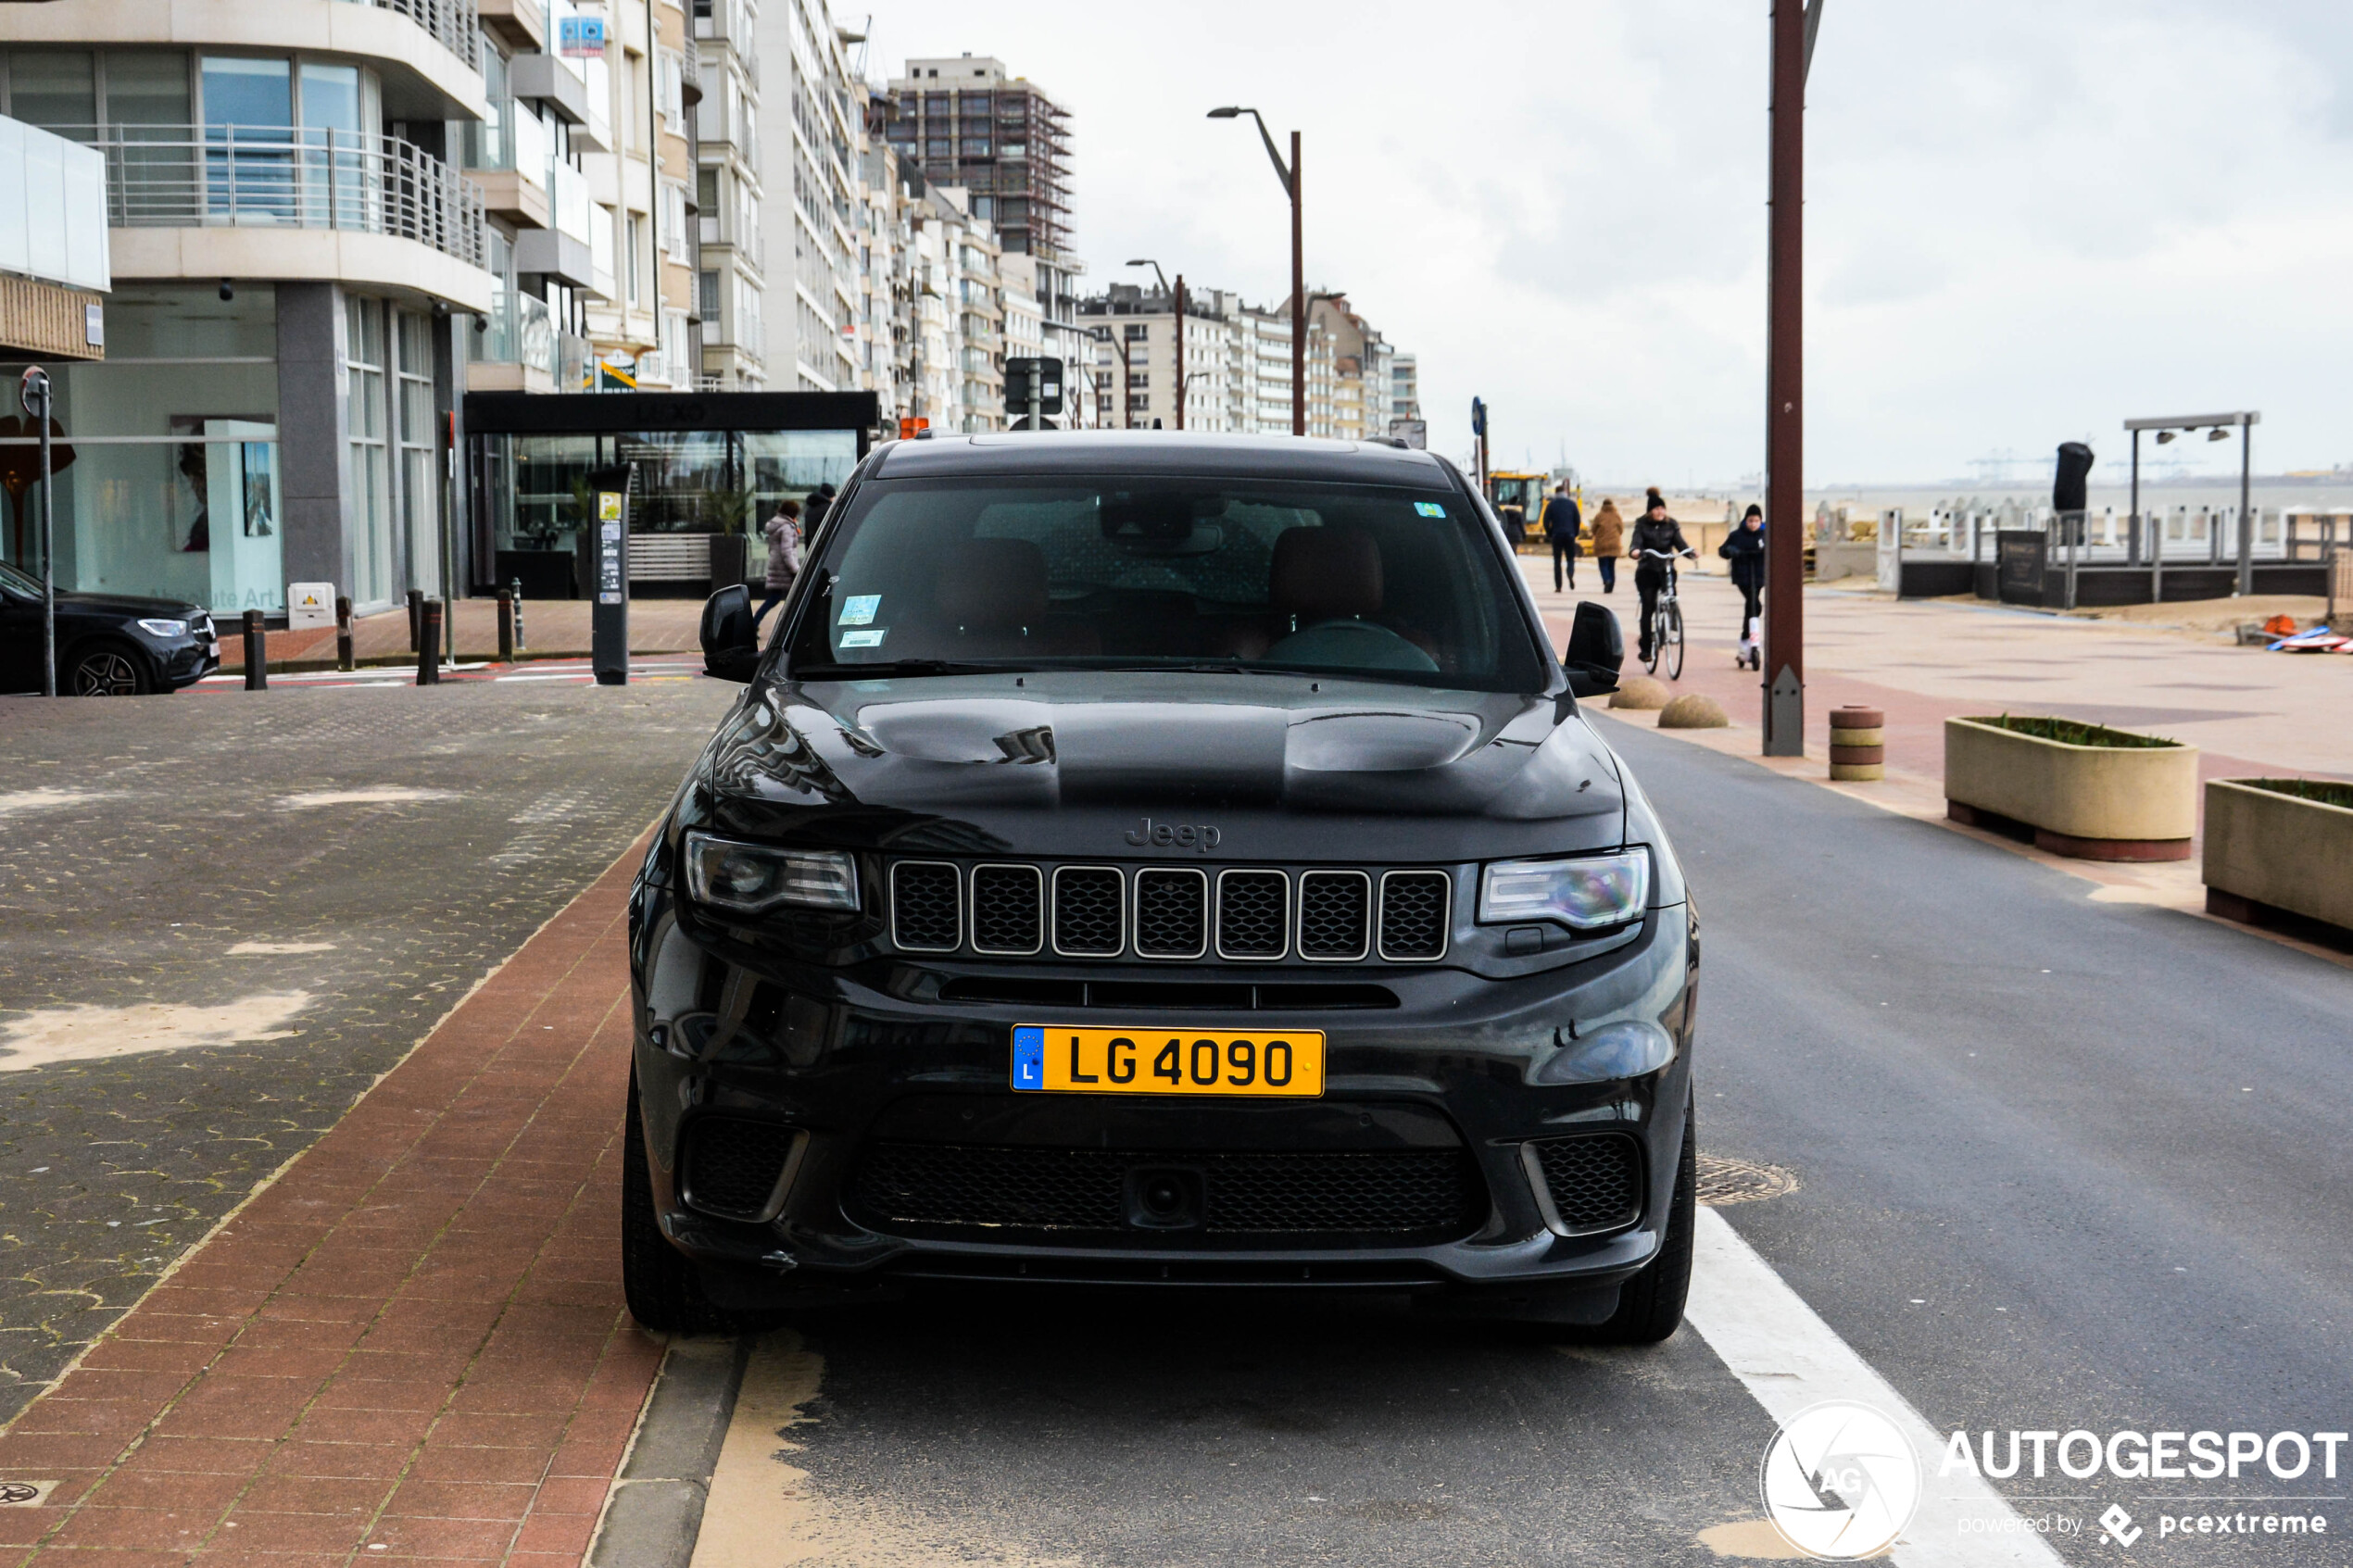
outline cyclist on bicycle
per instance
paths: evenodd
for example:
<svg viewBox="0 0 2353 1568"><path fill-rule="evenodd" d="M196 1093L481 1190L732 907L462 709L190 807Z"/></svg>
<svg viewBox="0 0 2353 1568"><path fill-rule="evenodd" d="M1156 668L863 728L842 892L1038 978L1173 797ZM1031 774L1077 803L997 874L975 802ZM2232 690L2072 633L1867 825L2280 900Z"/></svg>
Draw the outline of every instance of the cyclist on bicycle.
<svg viewBox="0 0 2353 1568"><path fill-rule="evenodd" d="M1696 554L1685 542L1677 521L1668 516L1664 500L1654 490L1646 512L1636 522L1627 544L1628 555L1636 561L1635 583L1641 598L1639 659L1647 661L1651 656L1653 627L1659 593L1666 583L1672 555L1679 554L1696 560Z"/></svg>

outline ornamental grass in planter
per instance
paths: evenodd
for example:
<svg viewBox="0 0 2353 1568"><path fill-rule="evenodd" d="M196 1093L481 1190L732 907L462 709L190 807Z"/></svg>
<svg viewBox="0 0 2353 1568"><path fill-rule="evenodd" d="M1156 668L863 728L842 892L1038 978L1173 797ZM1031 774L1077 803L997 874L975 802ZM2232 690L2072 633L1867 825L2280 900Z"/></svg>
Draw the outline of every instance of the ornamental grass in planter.
<svg viewBox="0 0 2353 1568"><path fill-rule="evenodd" d="M2003 715L1946 720L1944 780L1949 816L1959 822L2016 833L2051 852L2084 859L2117 860L2188 859L2196 829L2197 749L2174 741L2060 718Z"/></svg>
<svg viewBox="0 0 2353 1568"><path fill-rule="evenodd" d="M2278 910L2353 932L2353 784L2298 779L2209 780L2206 786L2206 833L2202 872L2209 911L2254 924Z"/></svg>

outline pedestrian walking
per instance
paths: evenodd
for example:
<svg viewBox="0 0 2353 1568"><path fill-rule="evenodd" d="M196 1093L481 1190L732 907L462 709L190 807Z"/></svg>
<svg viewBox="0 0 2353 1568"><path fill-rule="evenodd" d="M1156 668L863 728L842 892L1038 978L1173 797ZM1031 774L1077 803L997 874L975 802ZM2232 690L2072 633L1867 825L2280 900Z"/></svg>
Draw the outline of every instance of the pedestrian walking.
<svg viewBox="0 0 2353 1568"><path fill-rule="evenodd" d="M799 520L801 508L798 502L784 498L762 528L768 549L764 581L765 596L755 615L755 630L768 612L786 598L797 578L802 563Z"/></svg>
<svg viewBox="0 0 2353 1568"><path fill-rule="evenodd" d="M1697 558L1680 533L1679 522L1670 517L1657 490L1650 490L1645 515L1634 524L1627 553L1636 560L1635 584L1641 600L1640 618L1639 659L1649 660L1658 596L1667 580L1670 563L1652 556L1681 555Z"/></svg>
<svg viewBox="0 0 2353 1568"><path fill-rule="evenodd" d="M824 526L837 495L836 488L829 483L823 483L807 498L802 537L813 547L819 540Z"/></svg>
<svg viewBox="0 0 2353 1568"><path fill-rule="evenodd" d="M1625 523L1612 498L1605 497L1592 521L1591 531L1592 546L1605 595L1614 592L1617 563L1624 549Z"/></svg>
<svg viewBox="0 0 2353 1568"><path fill-rule="evenodd" d="M1551 544L1556 593L1564 591L1564 563L1566 567L1566 587L1575 588L1576 563L1580 549L1579 539L1583 530L1580 509L1563 483L1545 502L1541 515L1541 521L1546 537Z"/></svg>
<svg viewBox="0 0 2353 1568"><path fill-rule="evenodd" d="M1719 547L1718 556L1729 562L1731 581L1742 596L1743 607L1742 627L1736 651L1736 665L1755 669L1761 663L1756 637L1766 565L1766 547L1762 508L1752 503L1741 521Z"/></svg>

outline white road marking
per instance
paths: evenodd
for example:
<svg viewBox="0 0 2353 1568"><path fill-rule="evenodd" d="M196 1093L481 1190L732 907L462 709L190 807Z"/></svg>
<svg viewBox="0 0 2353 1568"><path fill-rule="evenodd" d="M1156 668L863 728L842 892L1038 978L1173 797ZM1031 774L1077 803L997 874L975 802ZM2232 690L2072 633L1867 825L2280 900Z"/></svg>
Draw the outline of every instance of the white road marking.
<svg viewBox="0 0 2353 1568"><path fill-rule="evenodd" d="M227 949L228 956L294 955L334 950L336 944L330 942L276 942L249 940L236 943Z"/></svg>
<svg viewBox="0 0 2353 1568"><path fill-rule="evenodd" d="M2063 1568L2063 1562L2041 1537L2026 1527L2008 1501L1983 1478L1971 1474L1938 1475L1945 1441L1883 1377L1841 1339L1715 1210L1701 1208L1687 1321L1774 1420L1784 1423L1809 1407L1831 1399L1852 1400L1878 1409L1903 1430L1921 1458L1923 1486L1918 1512L1889 1555L1902 1568L1982 1568L1987 1564L2013 1564L2022 1568ZM1977 1522L1964 1536L1963 1521Z"/></svg>

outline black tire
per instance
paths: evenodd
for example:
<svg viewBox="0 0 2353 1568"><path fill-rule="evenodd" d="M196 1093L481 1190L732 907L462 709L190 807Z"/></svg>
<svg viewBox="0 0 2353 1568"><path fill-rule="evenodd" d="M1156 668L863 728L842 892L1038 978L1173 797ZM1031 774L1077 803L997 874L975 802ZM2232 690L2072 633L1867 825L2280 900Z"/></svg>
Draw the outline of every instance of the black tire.
<svg viewBox="0 0 2353 1568"><path fill-rule="evenodd" d="M662 1236L655 1208L636 1083L632 1072L624 1124L623 1181L621 1234L622 1268L626 1303L637 1324L649 1332L691 1335L724 1332L731 1326L727 1319L704 1295L695 1265Z"/></svg>
<svg viewBox="0 0 2353 1568"><path fill-rule="evenodd" d="M1686 1124L1665 1241L1654 1260L1621 1287L1618 1308L1609 1320L1590 1331L1590 1343L1627 1345L1658 1344L1672 1336L1681 1323L1692 1271L1695 1228L1695 1122L1687 1104Z"/></svg>
<svg viewBox="0 0 2353 1568"><path fill-rule="evenodd" d="M108 640L83 645L72 652L58 671L60 693L77 696L125 696L150 695L157 688L150 662L128 644Z"/></svg>
<svg viewBox="0 0 2353 1568"><path fill-rule="evenodd" d="M1683 666L1684 644L1682 621L1679 603L1670 602L1662 608L1664 641L1667 646L1662 650L1668 668L1668 680L1679 680Z"/></svg>

